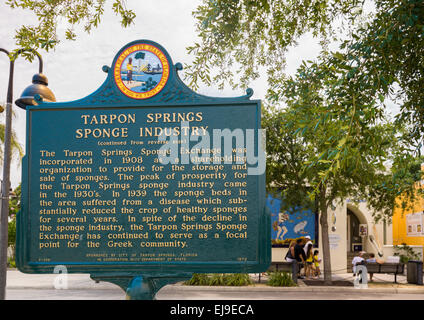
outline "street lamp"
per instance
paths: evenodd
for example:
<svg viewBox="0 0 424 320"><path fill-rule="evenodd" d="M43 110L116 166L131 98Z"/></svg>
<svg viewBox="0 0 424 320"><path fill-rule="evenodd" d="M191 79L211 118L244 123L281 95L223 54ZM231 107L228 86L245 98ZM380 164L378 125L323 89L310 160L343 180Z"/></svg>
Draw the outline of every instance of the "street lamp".
<svg viewBox="0 0 424 320"><path fill-rule="evenodd" d="M26 51L31 51L38 57L39 63L39 74L34 75L32 85L25 89L20 99L15 102L21 108L25 109L27 105L37 105L40 98L47 101L56 101L53 93L47 87L47 78L42 74L43 68L43 62L39 53L32 49L21 49L12 55L6 50L0 47L0 51L5 53L9 58L9 76L7 96L6 107L6 117L4 143L3 183L1 193L1 207L0 230L0 300L4 300L6 289L7 265L8 233L8 221L9 205L10 183L11 137L13 88L14 64L15 59L22 53Z"/></svg>

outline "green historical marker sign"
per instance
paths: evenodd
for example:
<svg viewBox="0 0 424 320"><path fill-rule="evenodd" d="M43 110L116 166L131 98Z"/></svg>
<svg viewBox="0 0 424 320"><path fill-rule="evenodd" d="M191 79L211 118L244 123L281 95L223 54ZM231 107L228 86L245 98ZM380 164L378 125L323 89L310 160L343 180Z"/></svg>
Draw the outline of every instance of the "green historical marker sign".
<svg viewBox="0 0 424 320"><path fill-rule="evenodd" d="M244 96L236 98L213 98L200 95L187 88L178 76L181 64L173 65L170 56L160 45L151 41L141 40L129 44L120 50L110 67L102 67L108 75L104 84L90 96L76 101L60 103L44 103L40 100L38 107L27 107L27 132L26 155L23 161L22 210L18 216L17 263L19 270L30 273L51 273L57 265L65 266L68 272L89 272L93 278L111 281L130 291L131 297L151 297L162 285L195 272L261 272L267 269L270 262L270 218L265 209L264 155L260 127L260 100L250 100L251 90Z"/></svg>

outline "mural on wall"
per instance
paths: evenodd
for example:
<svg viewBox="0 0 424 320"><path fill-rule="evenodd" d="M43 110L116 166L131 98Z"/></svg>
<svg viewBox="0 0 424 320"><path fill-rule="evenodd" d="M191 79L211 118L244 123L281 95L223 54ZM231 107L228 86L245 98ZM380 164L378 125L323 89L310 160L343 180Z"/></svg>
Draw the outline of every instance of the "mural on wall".
<svg viewBox="0 0 424 320"><path fill-rule="evenodd" d="M266 201L266 205L271 213L271 241L273 247L279 247L288 246L291 241L295 239L310 236L312 242L316 244L318 239L317 220L317 215L312 208L296 208L292 213L282 209L282 200L274 197L269 194Z"/></svg>

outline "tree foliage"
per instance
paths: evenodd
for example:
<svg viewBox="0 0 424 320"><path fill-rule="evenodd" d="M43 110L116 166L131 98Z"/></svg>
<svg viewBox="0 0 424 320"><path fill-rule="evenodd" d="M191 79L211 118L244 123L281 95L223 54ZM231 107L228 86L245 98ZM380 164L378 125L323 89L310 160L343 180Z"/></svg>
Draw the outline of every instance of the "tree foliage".
<svg viewBox="0 0 424 320"><path fill-rule="evenodd" d="M296 45L297 41L301 35L310 32L324 40L334 37L336 31L332 24L341 16L353 21L361 14L363 0L326 0L320 1L302 0L298 1L244 0L239 1L227 0L204 1L193 14L197 21L197 30L200 40L187 50L195 56L193 64L188 67L186 73L191 81L191 85L195 87L200 80L208 84L213 82L218 83L221 88L227 83L236 86L246 87L250 80L258 78L261 67L265 67L270 79L280 78L286 62L286 53L290 46ZM235 79L232 71L236 68L239 79ZM211 73L212 69L218 70L212 78Z"/></svg>
<svg viewBox="0 0 424 320"><path fill-rule="evenodd" d="M60 41L60 38L57 31L59 23L63 22L67 24L66 30L64 35L67 40L75 40L77 36L75 32L75 26L82 24L85 32L89 32L100 24L105 8L106 0L80 0L76 1L70 0L7 0L6 4L13 8L19 8L32 11L36 16L38 21L38 25L24 25L17 30L15 36L17 45L21 48L44 49L47 51L55 48ZM135 18L135 13L131 10L126 8L126 0L114 0L112 4L112 8L116 15L120 17L122 26L126 27L132 24Z"/></svg>
<svg viewBox="0 0 424 320"><path fill-rule="evenodd" d="M415 141L422 139L424 120L424 62L424 2L420 0L378 0L376 4L377 12L371 21L359 27L353 34L352 39L344 43L342 48L346 48L345 56L352 63L358 63L358 72L369 75L365 81L374 86L375 94L381 97L390 97L399 104L401 113L398 117L398 121L412 124L410 132Z"/></svg>
<svg viewBox="0 0 424 320"><path fill-rule="evenodd" d="M259 77L260 71L265 70L268 78L268 98L280 103L286 89L283 85L285 78L286 53L290 47L295 45L300 36L308 32L321 39L323 53L316 63L322 68L331 68L339 77L341 82L333 84L333 90L341 99L344 95L343 103L336 105L341 109L355 104L354 94L364 88L369 96L369 118L378 119L379 110L373 111L376 106L386 107L385 103L390 98L399 104L401 112L397 118L398 122L411 124L408 136L416 142L422 137L424 122L424 94L422 89L424 85L424 3L419 0L390 0L360 1L356 0L290 1L277 1L263 0L259 1L205 0L193 14L197 21L197 29L200 40L187 50L194 55L194 63L187 67L186 75L194 88L201 81L207 84L216 83L220 87L227 85L246 87L249 82ZM337 52L329 52L327 44L336 39L343 42ZM344 31L339 34L337 25ZM356 112L365 112L356 108ZM374 6L373 10L365 9Z"/></svg>
<svg viewBox="0 0 424 320"><path fill-rule="evenodd" d="M317 199L319 209L323 244L325 281L331 280L331 264L328 237L328 208L336 201L348 197L357 201L365 199L374 213L375 220L390 220L397 197L407 195L402 202L403 207L416 196L413 183L423 177L419 165L423 159L419 157L422 127L417 129L417 124L422 114L420 84L422 76L422 33L415 33L422 27L416 19L422 10L421 5L414 1L395 2L391 1L376 1L376 14L364 22L353 24L348 39L343 41L337 51L331 52L324 47L316 61L303 62L294 76L286 76L282 67L271 61L267 62L269 87L267 97L271 105L285 104L285 110L275 108L269 112L264 112L268 139L267 184L280 185L285 205L289 207L298 205L303 193ZM385 113L388 99L401 104L401 113L393 124ZM402 35L396 30L405 30ZM411 67L403 68L404 63Z"/></svg>
<svg viewBox="0 0 424 320"><path fill-rule="evenodd" d="M398 104L401 111L396 117L397 138L403 142L389 152L397 161L393 168L400 169L400 164L409 165L404 162L420 155L424 122L423 76L424 72L424 3L416 0L334 1L247 1L216 0L203 2L195 12L200 41L187 50L196 56L193 65L189 66L187 74L194 88L200 80L207 84L216 83L221 87L227 84L245 86L259 75L260 68L265 68L268 76L267 100L274 105L291 105L302 113L302 121L296 129L304 136L316 133L317 128L324 126L332 133L317 158L308 165L320 167L325 160L327 165L324 171L319 171L320 182L313 186L314 193L318 194L319 187L332 177L339 176L342 169L353 165L350 157L363 154L372 144L379 146L378 136L372 133L377 123L387 121L385 111L389 102ZM292 78L285 73L285 56L290 46L295 45L298 38L307 32L311 32L322 39L322 52L316 60L304 62ZM341 43L337 51L329 51L326 44L337 38ZM390 154L377 149L372 151L381 158L378 163L372 163L381 167L384 157ZM344 35L337 33L335 23L344 26ZM374 9L365 14L365 8L372 4ZM337 121L340 125L333 128L333 121ZM392 187L399 187L398 183L391 182ZM271 165L269 172L275 170Z"/></svg>
<svg viewBox="0 0 424 320"><path fill-rule="evenodd" d="M13 217L12 218L16 216L20 210L21 208L21 186L19 183L19 185L11 194L9 201L9 216Z"/></svg>
<svg viewBox="0 0 424 320"><path fill-rule="evenodd" d="M289 78L285 84L287 88L285 99L288 106L284 109L264 107L262 125L267 131L267 190L280 192L283 200L283 211L299 206L309 206L311 199L315 201L319 209L324 260L324 279L331 282L331 273L330 252L328 236L328 210L338 202L348 197L356 202L366 199L369 207L374 210L376 220L391 215L395 199L401 191L411 189L410 173L393 170L400 176L394 176L392 172L385 167L388 159L405 169L405 161L410 165L411 159L397 159L398 153L403 147L395 126L389 122L370 123L365 121L356 121L363 126L353 125L352 117L348 113L344 116L337 113L327 113L326 121L320 122L315 121L329 108L326 87L338 79L330 72L322 77L323 81L317 81L311 86L299 73L297 77ZM356 136L362 137L359 139L352 139Z"/></svg>

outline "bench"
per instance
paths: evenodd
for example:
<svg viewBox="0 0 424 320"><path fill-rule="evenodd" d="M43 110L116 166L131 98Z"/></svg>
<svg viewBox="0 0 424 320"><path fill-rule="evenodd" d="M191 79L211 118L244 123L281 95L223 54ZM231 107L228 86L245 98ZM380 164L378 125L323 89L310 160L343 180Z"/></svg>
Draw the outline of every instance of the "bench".
<svg viewBox="0 0 424 320"><path fill-rule="evenodd" d="M295 283L298 283L297 278L299 270L298 269L298 265L297 261L289 262L285 261L281 261L279 262L271 262L271 263L267 271L272 272L272 271L283 272L289 272L292 274L292 278ZM259 272L259 283L261 280L261 275Z"/></svg>
<svg viewBox="0 0 424 320"><path fill-rule="evenodd" d="M367 269L368 273L373 273L373 274L377 273L384 274L389 274L393 273L394 275L394 282L397 283L397 274L403 274L404 272L404 267L405 265L401 263L381 263L383 264L375 263L366 263L365 265Z"/></svg>

